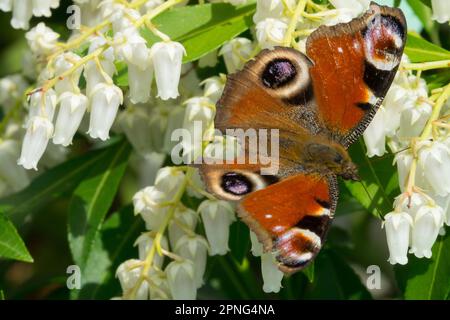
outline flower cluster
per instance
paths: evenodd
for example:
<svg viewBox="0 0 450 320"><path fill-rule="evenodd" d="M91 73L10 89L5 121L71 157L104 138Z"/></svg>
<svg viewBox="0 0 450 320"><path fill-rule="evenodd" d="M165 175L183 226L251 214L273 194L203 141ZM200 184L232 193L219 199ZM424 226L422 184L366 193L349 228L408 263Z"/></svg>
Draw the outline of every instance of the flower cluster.
<svg viewBox="0 0 450 320"><path fill-rule="evenodd" d="M385 228L390 255L389 260L392 264L406 264L408 250L419 258L432 256L432 247L444 225L450 225L450 186L448 182L450 178L450 143L445 104L450 94L450 85L431 91L431 97L425 81L420 75L421 71L428 68L430 64L411 64L406 56L382 105L364 134L364 138L368 156L380 156L386 153L386 143L395 155L400 188L402 192L396 199L393 211L385 215L383 224ZM434 63L435 68L447 66ZM411 70L419 70L415 75Z"/></svg>
<svg viewBox="0 0 450 320"><path fill-rule="evenodd" d="M59 7L60 0L0 0L0 10L6 12L12 12L11 26L16 29L29 29L29 22L32 16L39 17L51 17L51 9L55 9Z"/></svg>

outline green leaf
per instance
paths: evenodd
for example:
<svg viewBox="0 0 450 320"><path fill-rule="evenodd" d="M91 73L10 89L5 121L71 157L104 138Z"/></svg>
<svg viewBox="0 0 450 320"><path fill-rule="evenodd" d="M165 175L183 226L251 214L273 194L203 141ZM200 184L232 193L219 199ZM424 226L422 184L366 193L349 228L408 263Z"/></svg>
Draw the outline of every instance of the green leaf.
<svg viewBox="0 0 450 320"><path fill-rule="evenodd" d="M10 220L2 214L0 214L0 257L18 260L26 262L33 262L33 259L27 249L23 241L19 235L16 229Z"/></svg>
<svg viewBox="0 0 450 320"><path fill-rule="evenodd" d="M423 258L419 259L414 256L409 256L408 264L404 266L395 266L395 272L398 284L403 293L405 299L436 300L446 300L450 289L450 238L449 229L447 228L447 234L438 238L432 249L432 259L427 259Z"/></svg>
<svg viewBox="0 0 450 320"><path fill-rule="evenodd" d="M45 172L32 181L28 187L17 193L0 200L0 211L3 212L14 221L16 225L20 225L22 219L27 215L37 211L55 199L59 198L63 195L72 191L86 175L91 169L92 165L104 157L110 148L114 148L116 143L114 142L103 148L91 151L81 156L67 161Z"/></svg>
<svg viewBox="0 0 450 320"><path fill-rule="evenodd" d="M104 156L94 164L75 190L69 206L68 227L68 236L70 248L75 262L83 271L92 252L92 248L104 218L110 207L118 189L122 177L125 171L131 150L131 146L126 140L122 140L121 142L108 149Z"/></svg>
<svg viewBox="0 0 450 320"><path fill-rule="evenodd" d="M83 270L83 276L81 280L81 290L71 290L72 298L91 299L108 299L120 293L120 286L118 281L115 277L115 272L120 263L126 260L137 256L137 249L133 246L135 241L144 227L143 220L138 217L135 217L132 205L129 205L112 214L105 222L96 237L93 244L91 253L87 262Z"/></svg>
<svg viewBox="0 0 450 320"><path fill-rule="evenodd" d="M408 56L411 62L421 62L434 61L445 60L450 59L450 51L444 49L424 39L418 34L413 32L408 33L407 43L405 48L405 52Z"/></svg>
<svg viewBox="0 0 450 320"><path fill-rule="evenodd" d="M358 167L361 181L344 181L345 186L354 197L369 211L376 216L380 217L392 210L392 205L394 197L399 194L398 180L396 170L392 163L393 161L392 155L372 158L368 158L365 154L366 153L364 144L360 138L359 142L353 144L349 150L353 161Z"/></svg>
<svg viewBox="0 0 450 320"><path fill-rule="evenodd" d="M5 300L5 298L4 291L2 290L0 290L0 300Z"/></svg>
<svg viewBox="0 0 450 320"><path fill-rule="evenodd" d="M313 299L340 299L344 300L367 299L371 299L371 295L355 273L339 255L330 250L323 250L319 254L315 261L315 280L307 289L306 298Z"/></svg>
<svg viewBox="0 0 450 320"><path fill-rule="evenodd" d="M208 4L181 7L167 11L153 19L152 21L160 31L168 35L172 40L181 42L186 49L187 54L184 59L184 62L194 61L198 59L209 52L218 48L227 41L233 38L246 30L253 24L252 17L256 8L255 4L239 7L228 4L220 3ZM146 28L141 32L150 45L161 40L157 37L149 30Z"/></svg>
<svg viewBox="0 0 450 320"><path fill-rule="evenodd" d="M313 283L314 281L315 272L314 261L308 266L308 267L303 270L302 269L302 273L306 276L310 283Z"/></svg>
<svg viewBox="0 0 450 320"><path fill-rule="evenodd" d="M241 264L243 260L249 252L251 244L250 243L249 228L241 221L237 221L231 225L230 230L230 238L229 242L230 250L232 255L239 264Z"/></svg>

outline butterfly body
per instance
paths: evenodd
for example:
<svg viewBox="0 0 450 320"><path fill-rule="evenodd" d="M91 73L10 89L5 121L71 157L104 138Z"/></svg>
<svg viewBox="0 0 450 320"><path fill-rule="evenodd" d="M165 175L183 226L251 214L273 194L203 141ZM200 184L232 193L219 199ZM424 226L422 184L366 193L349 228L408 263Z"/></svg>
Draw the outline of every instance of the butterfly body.
<svg viewBox="0 0 450 320"><path fill-rule="evenodd" d="M406 40L406 22L400 10L373 4L363 16L348 23L329 27L321 27L309 36L305 54L291 48L277 47L272 50L265 50L244 66L243 70L229 76L222 96L217 105L215 127L225 133L230 129L264 129L273 134L271 130L276 130L279 146L279 152L276 157L264 155L257 163L247 161L255 151L249 145L244 143L244 162L237 163L204 164L200 166L200 172L208 190L219 198L238 202L238 213L264 245L264 249L274 253L281 270L288 273L302 269L314 258L321 248L334 213L338 197L337 177L358 180L357 169L348 155L347 148L366 128L382 101L396 73ZM265 157L276 163L279 171L267 174L262 172L267 165Z"/></svg>

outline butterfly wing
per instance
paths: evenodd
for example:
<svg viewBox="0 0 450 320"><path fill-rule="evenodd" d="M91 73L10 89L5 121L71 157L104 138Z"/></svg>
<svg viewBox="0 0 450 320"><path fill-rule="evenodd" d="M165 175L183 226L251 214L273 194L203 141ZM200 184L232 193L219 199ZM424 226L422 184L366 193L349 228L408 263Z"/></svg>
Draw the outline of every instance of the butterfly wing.
<svg viewBox="0 0 450 320"><path fill-rule="evenodd" d="M369 10L361 17L353 20L349 23L328 27L323 25L310 35L307 40L306 49L307 56L312 60L313 64L310 70L317 107L318 118L334 139L347 147L361 134L371 121L391 84L399 65L406 41L406 21L400 9L381 6L372 3Z"/></svg>

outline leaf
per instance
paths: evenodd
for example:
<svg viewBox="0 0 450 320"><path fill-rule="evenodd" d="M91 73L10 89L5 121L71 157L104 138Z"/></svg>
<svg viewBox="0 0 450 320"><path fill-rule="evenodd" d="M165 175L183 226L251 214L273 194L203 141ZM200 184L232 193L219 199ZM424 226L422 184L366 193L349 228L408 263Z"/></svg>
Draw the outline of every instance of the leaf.
<svg viewBox="0 0 450 320"><path fill-rule="evenodd" d="M419 19L423 25L424 29L435 43L439 44L439 37L437 25L431 18L432 14L430 7L426 6L422 1L418 0L407 0L408 4Z"/></svg>
<svg viewBox="0 0 450 320"><path fill-rule="evenodd" d="M414 256L410 256L408 264L404 266L395 266L395 272L398 284L404 295L404 299L437 300L446 300L449 293L450 285L450 238L449 229L447 228L447 232L445 236L440 236L432 248L432 259L427 259L423 258L419 259Z"/></svg>
<svg viewBox="0 0 450 320"><path fill-rule="evenodd" d="M413 32L408 33L407 43L405 48L405 52L408 56L411 62L415 63L418 62L437 61L450 59L450 52L424 39L418 34Z"/></svg>
<svg viewBox="0 0 450 320"><path fill-rule="evenodd" d="M5 213L5 215L9 217L18 225L25 216L37 211L55 199L59 198L64 194L72 191L86 175L91 169L92 165L102 159L109 149L114 147L116 143L113 142L104 148L91 151L81 156L67 161L43 173L35 179L32 182L27 188L13 195L0 199L0 211Z"/></svg>
<svg viewBox="0 0 450 320"><path fill-rule="evenodd" d="M81 290L71 290L72 298L83 299L108 299L120 293L120 286L118 281L115 277L115 272L120 263L137 255L137 249L133 246L135 241L144 227L143 220L135 217L132 205L128 205L111 215L102 226L101 230L95 238L89 258L83 270L83 276L81 280Z"/></svg>
<svg viewBox="0 0 450 320"><path fill-rule="evenodd" d="M366 153L364 144L360 138L359 142L352 145L349 151L352 159L359 169L360 181L344 181L345 186L354 197L369 211L376 216L380 217L392 210L392 205L394 197L399 194L398 180L396 170L392 163L393 163L392 155L375 158L369 158L364 154Z"/></svg>
<svg viewBox="0 0 450 320"><path fill-rule="evenodd" d="M322 250L316 259L315 264L315 276L314 283L307 289L306 298L313 299L340 299L344 300L367 299L371 299L371 296L356 274L339 255L330 250Z"/></svg>
<svg viewBox="0 0 450 320"><path fill-rule="evenodd" d="M75 190L69 206L68 227L68 234L69 244L75 262L83 271L91 253L93 244L102 224L103 220L111 205L119 186L122 177L125 171L131 150L131 146L126 140L122 140L121 142L108 149L104 156L92 166L90 171L86 175Z"/></svg>
<svg viewBox="0 0 450 320"><path fill-rule="evenodd" d="M303 270L302 271L302 272L307 278L310 283L313 283L314 281L315 272L314 261L308 266L308 267Z"/></svg>
<svg viewBox="0 0 450 320"><path fill-rule="evenodd" d="M180 42L184 45L187 53L184 59L184 62L194 61L211 51L215 50L227 41L233 38L246 30L253 24L252 17L256 8L255 4L239 7L228 4L220 3L208 4L180 7L165 12L155 18L152 21L160 31L168 35L172 40ZM141 32L150 45L161 40L157 37L149 30L146 28Z"/></svg>
<svg viewBox="0 0 450 320"><path fill-rule="evenodd" d="M231 225L230 229L229 244L231 253L235 260L240 264L241 264L243 260L249 252L250 248L250 243L249 228L241 221L237 221Z"/></svg>
<svg viewBox="0 0 450 320"><path fill-rule="evenodd" d="M0 214L0 257L28 262L33 262L33 259L27 249L23 241L19 235L16 229L10 220L2 214Z"/></svg>

